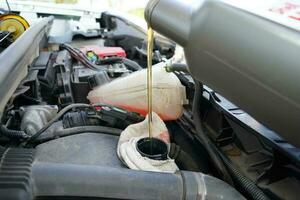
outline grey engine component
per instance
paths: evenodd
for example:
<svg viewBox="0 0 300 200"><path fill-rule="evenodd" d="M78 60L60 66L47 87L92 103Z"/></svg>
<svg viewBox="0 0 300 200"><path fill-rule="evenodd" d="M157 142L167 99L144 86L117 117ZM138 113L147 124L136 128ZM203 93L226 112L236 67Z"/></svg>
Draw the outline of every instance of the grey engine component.
<svg viewBox="0 0 300 200"><path fill-rule="evenodd" d="M42 129L45 124L49 121L56 115L58 111L58 107L57 106L45 105L34 105L32 106L20 107L20 113L22 118L21 125L21 130L25 131L27 135L32 135L34 134L41 129Z"/></svg>
<svg viewBox="0 0 300 200"><path fill-rule="evenodd" d="M44 143L37 146L34 161L32 165L32 175L34 182L35 194L38 196L74 196L97 197L117 199L182 199L210 199L215 200L228 199L244 199L237 191L226 183L213 177L200 173L185 171L181 171L175 174L167 173L157 173L127 169L120 161L115 153L117 148L118 138L117 136L95 133L85 133L83 134L75 135L61 138Z"/></svg>
<svg viewBox="0 0 300 200"><path fill-rule="evenodd" d="M249 2L208 0L191 2L183 0L151 0L147 6L145 13L145 18L153 29L177 42L183 46L190 72L198 80L215 90L246 111L255 118L293 144L299 147L300 143L299 131L300 127L300 92L299 76L300 72L299 61L300 38L298 21L290 17L272 11L272 4L261 6L249 7Z"/></svg>

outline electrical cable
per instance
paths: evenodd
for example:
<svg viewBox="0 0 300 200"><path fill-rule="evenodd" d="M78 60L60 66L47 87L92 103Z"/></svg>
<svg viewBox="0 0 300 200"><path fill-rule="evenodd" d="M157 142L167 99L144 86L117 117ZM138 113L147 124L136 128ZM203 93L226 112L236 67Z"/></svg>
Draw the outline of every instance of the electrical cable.
<svg viewBox="0 0 300 200"><path fill-rule="evenodd" d="M224 177L221 178L233 186L233 180L235 180L245 191L252 199L257 200L269 200L269 199L260 188L257 187L256 184L246 177L242 175L228 159L218 150L216 146L212 144L210 140L204 132L201 125L200 112L200 102L202 95L203 85L196 80L194 80L195 84L195 92L193 106L193 112L194 122L197 133L198 133L196 137L206 148L216 167L218 172Z"/></svg>
<svg viewBox="0 0 300 200"><path fill-rule="evenodd" d="M138 63L129 59L120 57L109 57L104 59L100 59L97 61L97 65L91 62L83 52L79 49L75 48L68 44L62 44L61 43L60 48L65 49L70 53L72 57L80 62L85 66L91 69L96 71L100 71L102 70L106 71L106 69L98 65L105 65L117 63L122 63L131 70L133 71L137 71L143 69Z"/></svg>
<svg viewBox="0 0 300 200"><path fill-rule="evenodd" d="M61 118L65 113L74 108L88 108L92 106L88 104L83 104L77 103L79 104L72 104L68 106L67 106L58 112L56 116L52 119L41 129L36 133L29 138L25 143L26 144L31 142L38 138L43 132L47 129L55 122Z"/></svg>
<svg viewBox="0 0 300 200"><path fill-rule="evenodd" d="M8 8L8 12L11 13L11 8L9 4L8 0L6 0L6 3Z"/></svg>
<svg viewBox="0 0 300 200"><path fill-rule="evenodd" d="M49 135L42 137L40 137L35 140L34 143L36 145L55 139L72 135L80 134L89 132L90 133L98 133L112 135L116 136L120 136L120 135L123 130L118 129L109 127L101 126L78 126L80 127L75 127L59 130L56 131L51 134L53 135Z"/></svg>
<svg viewBox="0 0 300 200"><path fill-rule="evenodd" d="M233 182L229 173L228 172L221 159L215 152L213 148L213 145L210 140L207 136L203 131L201 123L200 113L200 108L201 100L203 89L203 85L196 80L194 80L195 84L195 91L193 103L193 118L198 137L200 138L200 141L205 148L218 173L222 178L223 180L232 185L233 185Z"/></svg>
<svg viewBox="0 0 300 200"><path fill-rule="evenodd" d="M233 179L238 182L251 198L255 200L269 200L269 199L259 187L252 181L240 173L226 157L219 151L218 152L228 170L232 175Z"/></svg>
<svg viewBox="0 0 300 200"><path fill-rule="evenodd" d="M90 61L83 52L78 49L71 46L72 45L67 44L63 43L65 44L61 44L60 47L62 49L66 49L71 55L74 58L80 62L86 67L96 71L107 70L105 69L100 67L91 62Z"/></svg>
<svg viewBox="0 0 300 200"><path fill-rule="evenodd" d="M11 32L7 32L5 36L0 39L0 44L2 42L11 35Z"/></svg>

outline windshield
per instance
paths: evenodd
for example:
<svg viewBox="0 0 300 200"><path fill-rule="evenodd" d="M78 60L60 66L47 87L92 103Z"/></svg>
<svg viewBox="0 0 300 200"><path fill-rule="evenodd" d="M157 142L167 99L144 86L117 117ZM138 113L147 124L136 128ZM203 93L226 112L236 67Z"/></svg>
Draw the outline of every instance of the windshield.
<svg viewBox="0 0 300 200"><path fill-rule="evenodd" d="M148 0L132 0L128 1L122 0L36 0L32 1L28 0L6 0L0 0L0 12L6 12L10 10L14 11L25 12L32 12L51 13L55 14L55 12L61 13L60 9L64 9L66 15L78 15L77 11L95 12L99 12L107 10L128 13L139 17L143 17L144 8Z"/></svg>

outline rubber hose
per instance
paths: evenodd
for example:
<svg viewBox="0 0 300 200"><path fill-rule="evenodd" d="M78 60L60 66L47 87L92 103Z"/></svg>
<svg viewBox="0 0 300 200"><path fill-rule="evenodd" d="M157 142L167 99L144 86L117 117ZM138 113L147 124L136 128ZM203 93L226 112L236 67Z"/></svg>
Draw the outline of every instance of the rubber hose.
<svg viewBox="0 0 300 200"><path fill-rule="evenodd" d="M80 134L89 132L90 133L96 133L107 134L116 136L120 136L120 135L123 130L118 129L109 127L99 126L82 126L78 127L75 127L59 130L53 133L53 135L45 136L47 137L38 138L35 140L35 144L40 144L44 142L45 142L62 137L64 137L72 135Z"/></svg>
<svg viewBox="0 0 300 200"><path fill-rule="evenodd" d="M173 143L172 143L170 147L169 157L175 160L175 162L179 167L179 168L184 170L195 171L200 172L201 170L201 169L189 154L182 150L180 146Z"/></svg>
<svg viewBox="0 0 300 200"><path fill-rule="evenodd" d="M199 110L200 112L200 107L203 89L203 85L201 84L196 80L194 80L195 84L195 92L193 102L193 109L192 107L193 113L193 118L195 127L198 135L202 144L205 148L218 173L222 178L223 180L232 185L233 185L233 182L229 173L228 172L221 159L215 152L213 148L213 145L209 139L205 134L202 129L200 115Z"/></svg>
<svg viewBox="0 0 300 200"><path fill-rule="evenodd" d="M112 57L104 59L103 59L99 61L98 62L97 64L101 65L101 64L103 65L108 64L119 63L123 62L125 66L129 69L133 71L137 71L143 69L138 63L132 60L126 58L118 57Z"/></svg>
<svg viewBox="0 0 300 200"><path fill-rule="evenodd" d="M47 129L55 122L67 112L72 109L75 108L88 108L92 106L88 104L72 104L68 106L67 106L57 113L57 115L52 119L41 129L36 133L29 138L25 144L34 141L36 139Z"/></svg>
<svg viewBox="0 0 300 200"><path fill-rule="evenodd" d="M2 135L3 135L9 138L18 139L26 139L30 136L28 135L23 131L17 130L12 130L7 128L7 127L3 125L2 124L0 128Z"/></svg>
<svg viewBox="0 0 300 200"><path fill-rule="evenodd" d="M188 69L186 64L180 63L175 63L171 64L172 65L166 67L166 71L168 72L172 72L177 71L182 72L189 73Z"/></svg>
<svg viewBox="0 0 300 200"><path fill-rule="evenodd" d="M133 71L137 71L143 69L138 63L132 60L125 58L123 58L123 62L127 67L128 68Z"/></svg>
<svg viewBox="0 0 300 200"><path fill-rule="evenodd" d="M138 52L140 58L141 57L147 57L147 55L146 51L137 47L136 46L133 50L137 52ZM161 58L160 60L155 54L154 52L152 60L154 61L152 62L161 62Z"/></svg>

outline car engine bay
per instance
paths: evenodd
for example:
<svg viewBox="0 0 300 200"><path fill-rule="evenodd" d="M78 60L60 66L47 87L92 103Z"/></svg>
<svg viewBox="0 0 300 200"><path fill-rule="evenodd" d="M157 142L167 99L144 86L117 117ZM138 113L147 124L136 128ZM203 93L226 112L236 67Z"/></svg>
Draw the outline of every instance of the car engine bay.
<svg viewBox="0 0 300 200"><path fill-rule="evenodd" d="M0 90L3 95L0 105L1 110L0 139L0 198L6 199L176 199L298 199L297 190L300 186L299 177L299 150L272 131L261 124L241 109L213 90L194 79L185 63L178 63L175 57L178 46L175 42L157 34L154 43L153 64L163 64L168 72L175 74L185 90L188 103L183 106L184 110L180 119L165 122L169 132L171 143L168 156L176 161L179 171L173 174L131 170L119 159L116 152L120 133L129 126L144 121L146 116L121 107L108 104L91 104L87 97L92 90L117 79L121 79L146 68L146 33L123 18L105 11L98 20L102 33L100 37L88 38L76 35L71 42L49 43L49 31L53 22L53 17L46 17L35 24L18 39L0 53L0 60L6 60L0 64L0 68L7 68L0 77ZM205 133L206 137L199 135L199 130Z"/></svg>

